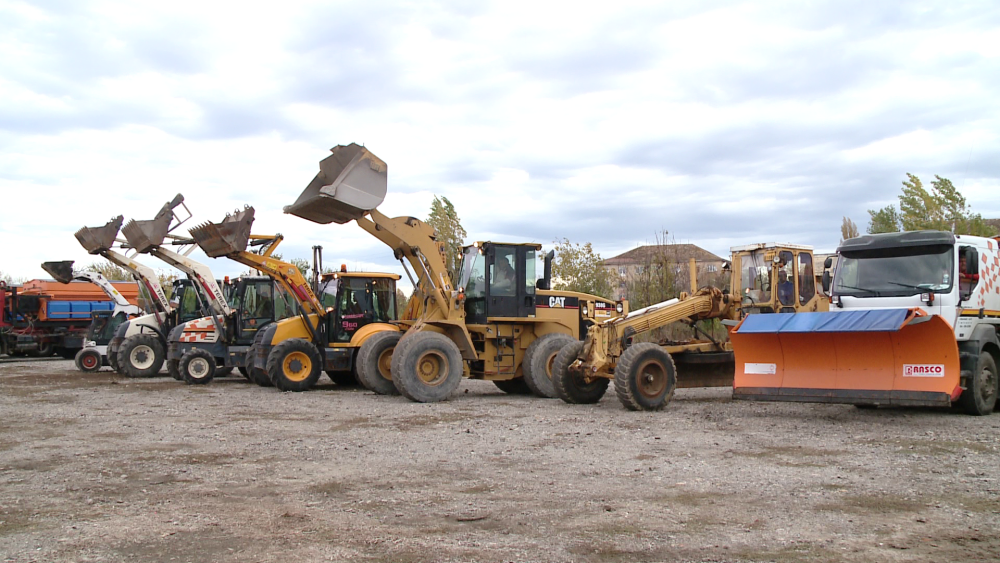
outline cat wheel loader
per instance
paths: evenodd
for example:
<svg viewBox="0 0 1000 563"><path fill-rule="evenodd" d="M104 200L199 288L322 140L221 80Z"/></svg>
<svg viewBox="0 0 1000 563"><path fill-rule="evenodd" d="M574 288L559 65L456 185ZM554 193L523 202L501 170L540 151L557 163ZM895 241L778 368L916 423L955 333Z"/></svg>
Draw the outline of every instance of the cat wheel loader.
<svg viewBox="0 0 1000 563"><path fill-rule="evenodd" d="M736 361L734 398L747 400L843 403L866 407L889 406L959 406L971 415L990 415L997 404L1000 355L1000 255L998 240L936 231L919 231L860 236L840 243L836 271L831 277L832 258L824 264L823 285L833 301L829 311L797 315L748 316L730 332Z"/></svg>
<svg viewBox="0 0 1000 563"><path fill-rule="evenodd" d="M191 234L208 256L216 257L224 256L258 270L272 277L296 303L296 314L261 327L245 336L249 345L238 350L243 358L235 360L245 366L252 380L260 385L273 385L283 391L304 391L314 387L323 369L336 384L354 384L358 349L371 338L382 333L400 333L396 325L395 282L401 277L395 274L340 272L324 276L321 294L335 296L334 306L326 307L309 283L295 265L272 257L273 250L282 239L281 235L268 237L250 234L255 212L253 207L249 207L228 215L219 223L206 223L191 229ZM246 251L249 245L261 247L260 253ZM320 270L319 258L314 254L316 269ZM234 348L229 346L231 358Z"/></svg>
<svg viewBox="0 0 1000 563"><path fill-rule="evenodd" d="M751 313L799 312L825 310L827 303L816 291L811 247L787 244L765 243L732 248L730 288L726 290L710 287L698 289L693 260L690 268L692 293L629 313L627 316L592 325L583 341L569 344L560 350L553 363L553 380L558 396L567 403L594 403L601 400L612 380L618 400L629 410L660 410L669 402L677 386L690 387L732 385L734 369L734 354L729 343L711 339L664 345L650 342L632 343L635 337L660 327L683 321L697 329L695 322L706 319L737 320ZM720 371L729 375L719 378Z"/></svg>
<svg viewBox="0 0 1000 563"><path fill-rule="evenodd" d="M493 381L502 391L553 396L550 365L559 348L578 339L595 319L622 315L628 305L591 295L550 289L552 252L546 256L543 278L536 283L536 258L541 245L492 242L479 242L463 249L459 280L452 280L445 266L444 246L437 241L434 228L413 217L387 217L375 208L383 202L387 188L387 164L363 147L353 144L331 148L332 155L320 161L320 171L286 212L320 224L353 222L391 248L417 290L413 298L419 312L415 318L399 321L406 333L388 331L372 337L358 351L358 375L379 393L399 392L412 401L431 402L447 399L459 385L463 376Z"/></svg>
<svg viewBox="0 0 1000 563"><path fill-rule="evenodd" d="M223 290L208 267L188 257L195 247L195 240L171 234L191 217L180 193L163 206L152 220L131 220L121 229L128 244L136 253L150 254L185 273L195 289L193 295L199 302L201 310L211 317L213 332L217 335L225 333L224 319L232 313ZM168 330L158 334L154 342L151 336L142 334L125 337L117 351L117 360L120 368L126 376L135 377L156 374L166 359ZM181 379L176 364L168 363L168 372L176 379ZM176 252L165 247L165 243L178 246L181 252ZM183 218L176 211L180 206L187 216Z"/></svg>
<svg viewBox="0 0 1000 563"><path fill-rule="evenodd" d="M74 234L76 238L89 254L101 256L132 274L148 294L153 309L152 313L122 322L115 330L107 349L108 364L118 372L123 373L117 361L119 345L128 337L143 336L143 345L132 351L145 362L153 357L153 350L164 334L179 321L189 320L198 314L198 300L193 286L189 280L178 280L174 282L172 296L180 304L176 309L168 300L156 274L152 269L115 250L115 244L124 244L117 237L124 221L123 216L117 216L101 227L83 227Z"/></svg>
<svg viewBox="0 0 1000 563"><path fill-rule="evenodd" d="M51 261L42 263L41 267L57 281L64 284L77 280L91 282L102 290L114 304L114 309L110 311L95 311L91 313L92 320L82 349L77 352L74 359L75 365L82 372L96 372L103 366L109 365L107 358L107 346L116 328L130 317L138 316L144 312L140 307L129 302L106 277L97 272L73 269L74 261Z"/></svg>

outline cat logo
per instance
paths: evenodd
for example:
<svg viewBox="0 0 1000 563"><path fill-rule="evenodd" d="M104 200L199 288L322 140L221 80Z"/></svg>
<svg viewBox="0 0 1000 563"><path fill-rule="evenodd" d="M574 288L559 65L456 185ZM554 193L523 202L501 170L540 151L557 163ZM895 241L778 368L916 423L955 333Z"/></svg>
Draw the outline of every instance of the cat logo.
<svg viewBox="0 0 1000 563"><path fill-rule="evenodd" d="M553 296L549 298L549 308L563 308L565 304L565 297Z"/></svg>

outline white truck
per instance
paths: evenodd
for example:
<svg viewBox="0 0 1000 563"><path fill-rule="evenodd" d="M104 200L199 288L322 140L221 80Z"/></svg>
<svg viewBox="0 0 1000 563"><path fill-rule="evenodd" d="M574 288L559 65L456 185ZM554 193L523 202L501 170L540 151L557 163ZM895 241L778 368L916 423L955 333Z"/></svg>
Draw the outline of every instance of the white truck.
<svg viewBox="0 0 1000 563"><path fill-rule="evenodd" d="M862 406L895 405L924 406L947 406L957 402L966 412L976 415L989 415L997 404L1000 355L1000 247L999 240L930 230L860 236L843 242L838 249L838 265L834 276L824 272L823 284L831 299L830 312L789 315L749 316L731 331L736 361L734 399L850 403Z"/></svg>

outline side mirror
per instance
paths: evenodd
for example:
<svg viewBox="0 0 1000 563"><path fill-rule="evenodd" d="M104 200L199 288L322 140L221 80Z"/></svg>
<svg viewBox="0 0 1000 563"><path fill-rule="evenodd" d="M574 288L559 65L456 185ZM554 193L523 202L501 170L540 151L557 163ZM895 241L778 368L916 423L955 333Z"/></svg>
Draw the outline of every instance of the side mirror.
<svg viewBox="0 0 1000 563"><path fill-rule="evenodd" d="M829 271L824 271L822 275L821 281L823 289L824 294L830 296L831 277ZM829 257L827 260L829 261Z"/></svg>
<svg viewBox="0 0 1000 563"><path fill-rule="evenodd" d="M833 257L831 256L827 256L824 262L824 268L828 269L832 267Z"/></svg>
<svg viewBox="0 0 1000 563"><path fill-rule="evenodd" d="M966 260L966 273L970 275L974 275L978 274L978 251L974 248L968 247L963 250L963 254Z"/></svg>

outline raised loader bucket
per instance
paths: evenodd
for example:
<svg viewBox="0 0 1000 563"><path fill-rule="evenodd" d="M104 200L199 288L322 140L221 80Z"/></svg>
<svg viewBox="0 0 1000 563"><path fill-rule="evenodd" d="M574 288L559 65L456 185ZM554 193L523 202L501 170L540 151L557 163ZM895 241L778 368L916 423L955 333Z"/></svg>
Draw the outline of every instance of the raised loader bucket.
<svg viewBox="0 0 1000 563"><path fill-rule="evenodd" d="M216 257L225 256L246 250L248 244L255 213L254 207L248 207L232 215L227 214L221 223L208 222L190 229L189 233L204 252L210 257Z"/></svg>
<svg viewBox="0 0 1000 563"><path fill-rule="evenodd" d="M331 149L332 155L320 161L320 171L293 204L284 207L284 212L321 224L334 222L341 224L360 218L383 202L387 189L387 164L365 148L353 143L347 146L339 145Z"/></svg>
<svg viewBox="0 0 1000 563"><path fill-rule="evenodd" d="M730 332L736 362L734 398L750 400L816 402L881 405L926 406L948 406L959 393L960 365L957 343L951 326L940 316L927 314L918 309L888 309L821 313L767 314L750 315Z"/></svg>
<svg viewBox="0 0 1000 563"><path fill-rule="evenodd" d="M114 218L102 227L83 227L74 234L76 238L89 254L96 255L111 249L120 230L124 221L123 216L119 215L118 217Z"/></svg>
<svg viewBox="0 0 1000 563"><path fill-rule="evenodd" d="M145 253L153 248L161 245L169 231L174 216L173 209L182 203L185 198L179 193L174 199L166 203L152 220L131 220L123 227L122 231L131 247L140 253Z"/></svg>
<svg viewBox="0 0 1000 563"><path fill-rule="evenodd" d="M51 275L53 279L61 283L68 284L74 279L73 269L74 261L71 260L67 261L56 261L44 262L41 264L41 268Z"/></svg>

